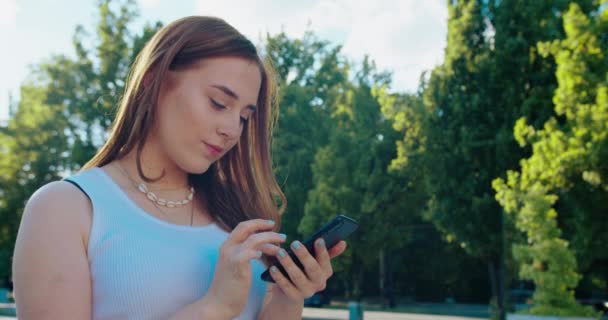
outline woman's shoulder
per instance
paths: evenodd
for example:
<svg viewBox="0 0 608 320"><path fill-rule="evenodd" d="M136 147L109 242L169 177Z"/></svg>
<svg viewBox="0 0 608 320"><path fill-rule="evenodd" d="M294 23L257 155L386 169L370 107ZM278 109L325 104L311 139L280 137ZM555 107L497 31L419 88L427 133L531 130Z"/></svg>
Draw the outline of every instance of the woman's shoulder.
<svg viewBox="0 0 608 320"><path fill-rule="evenodd" d="M72 231L81 233L85 242L88 237L88 231L92 221L92 206L88 197L76 186L66 181L53 181L41 187L35 191L27 202L23 215L23 223L27 221L31 224L41 224L61 228L63 233L68 227Z"/></svg>
<svg viewBox="0 0 608 320"><path fill-rule="evenodd" d="M77 206L81 208L88 207L90 202L87 196L73 184L63 180L55 181L45 184L34 192L28 201L28 205L33 205L42 204L46 207L63 207L61 208Z"/></svg>
<svg viewBox="0 0 608 320"><path fill-rule="evenodd" d="M44 317L65 318L68 313L75 318L81 318L90 313L90 276L87 260L86 241L83 227L87 215L82 212L90 209L87 197L75 187L64 181L57 181L46 184L35 191L27 202L24 210L15 244L12 272L15 285L16 299L21 302L18 306L19 318L39 318ZM77 308L67 302L75 302ZM60 297L56 296L60 292Z"/></svg>

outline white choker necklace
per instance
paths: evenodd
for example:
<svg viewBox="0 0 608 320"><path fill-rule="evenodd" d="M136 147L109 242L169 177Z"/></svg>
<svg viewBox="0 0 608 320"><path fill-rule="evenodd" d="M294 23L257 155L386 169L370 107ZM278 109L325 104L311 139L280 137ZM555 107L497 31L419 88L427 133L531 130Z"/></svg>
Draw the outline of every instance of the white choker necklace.
<svg viewBox="0 0 608 320"><path fill-rule="evenodd" d="M179 201L175 201L163 199L158 197L154 192L150 191L146 184L142 182L137 187L141 192L145 194L148 199L158 205L170 208L179 207L183 206L189 203L193 198L195 190L193 187L190 187L190 192L186 198L186 199ZM120 171L134 184L136 184L136 182L122 166L116 160L116 164Z"/></svg>
<svg viewBox="0 0 608 320"><path fill-rule="evenodd" d="M192 201L193 197L195 191L193 187L190 187L190 192L185 200L177 201L173 201L160 198L153 192L148 190L147 184L143 183L138 184L138 189L143 193L144 193L149 200L161 206L170 207L168 208L180 207L185 205Z"/></svg>

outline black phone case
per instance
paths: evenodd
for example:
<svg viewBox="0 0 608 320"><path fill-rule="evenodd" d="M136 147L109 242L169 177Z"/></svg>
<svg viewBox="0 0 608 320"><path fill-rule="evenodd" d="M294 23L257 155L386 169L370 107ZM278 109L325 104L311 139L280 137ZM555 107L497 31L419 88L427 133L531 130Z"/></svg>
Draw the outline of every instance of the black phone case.
<svg viewBox="0 0 608 320"><path fill-rule="evenodd" d="M359 224L355 220L344 215L339 215L321 228L302 243L314 257L314 241L321 237L324 239L326 248L331 248L340 241L343 240L356 230ZM288 254L300 269L304 270L303 266L289 246L286 250ZM275 265L285 277L289 278L287 273L280 263L274 257L272 265ZM268 268L261 276L264 281L271 282L275 282L270 275L270 271Z"/></svg>

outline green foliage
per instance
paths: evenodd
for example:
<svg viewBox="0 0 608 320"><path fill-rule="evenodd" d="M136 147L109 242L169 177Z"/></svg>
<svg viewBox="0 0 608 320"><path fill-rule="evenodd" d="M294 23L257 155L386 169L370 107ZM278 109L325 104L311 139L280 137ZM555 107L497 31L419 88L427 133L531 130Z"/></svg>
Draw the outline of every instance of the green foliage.
<svg viewBox="0 0 608 320"><path fill-rule="evenodd" d="M42 88L27 83L21 87L21 100L8 125L0 130L0 219L1 223L0 228L0 279L8 279L11 271L11 259L20 219L26 199L39 187L44 184L59 178L59 174L68 165L66 153L68 147L64 131L67 125L67 120L63 113L63 106L45 103L46 91Z"/></svg>
<svg viewBox="0 0 608 320"><path fill-rule="evenodd" d="M505 159L511 156L511 148L506 147L510 138L508 120L504 116L504 111L494 106L502 100L494 98L494 87L487 85L496 80L497 58L492 53L493 39L487 36L488 30L485 2L475 1L449 2L448 39L444 63L433 70L429 76L422 75L419 93L415 95L381 95L384 115L392 121L395 129L403 133L403 138L397 142L397 157L392 161L391 170L398 173L404 183L413 184L418 201L411 202L411 211L419 213L442 233L445 240L459 246L469 254L488 264L493 283L501 282L498 278L503 237L502 210L493 198L490 182L499 172L500 167L509 164ZM499 295L498 286L493 286L495 295Z"/></svg>
<svg viewBox="0 0 608 320"><path fill-rule="evenodd" d="M495 150L496 130L500 124L492 121L497 111L493 110L487 86L490 78L490 47L484 35L485 23L481 5L474 1L462 1L457 4L448 4L449 14L448 44L445 54L445 62L432 71L427 82L421 85L423 105L411 110L416 116L408 116L417 123L406 124L407 132L401 145L400 157L393 162L393 169L403 168L407 155L421 154L418 162L424 172L424 187L429 198L424 211L424 217L442 231L448 241L456 241L470 254L488 261L499 257L501 240L500 221L501 210L493 200L489 184L495 173L496 154ZM398 127L400 118L408 118L407 114L403 113L392 117ZM412 142L407 135L415 135L417 143L408 147Z"/></svg>
<svg viewBox="0 0 608 320"><path fill-rule="evenodd" d="M449 2L448 40L444 62L423 76L417 93L390 92L391 75L377 70L369 58L360 63L346 60L339 47L319 39L309 32L299 39L290 39L283 33L266 37L260 49L272 59L277 70L281 104L279 125L273 135L273 156L276 175L289 201L281 229L293 240L305 237L338 213L352 216L361 223L361 229L350 238L347 252L334 262L335 277L346 294L358 298L377 285L365 280L379 272L379 252L386 256L387 275L401 282L394 287L409 295L413 282L422 296L436 299L438 294L472 291L465 282L477 282L489 272L497 284L501 257L504 253L508 269L512 267L511 251L503 252L502 247L514 243L512 255L520 265L520 277L536 282L534 314L593 315L588 309L577 305L572 292L581 280L580 271L589 270L588 284L606 289L606 274L596 262L608 258L607 180L608 72L607 50L608 12L598 1L580 0L565 14L571 0L538 1L510 0L495 1L463 0ZM128 70L138 52L162 24L148 24L137 34L128 27L138 14L134 0L98 0L99 16L91 35L80 25L73 35L75 58L57 54L33 68L30 78L21 88L21 100L11 107L10 119L0 132L0 278L10 277L10 258L25 201L40 186L80 167L104 140L125 86ZM470 271L486 263L489 271ZM441 286L442 290L424 290L428 285ZM411 260L427 259L417 266L411 265ZM461 269L467 269L467 275L458 276ZM439 236L450 243L439 243Z"/></svg>
<svg viewBox="0 0 608 320"><path fill-rule="evenodd" d="M136 55L153 33L160 28L160 24L146 25L141 35L132 35L128 28L137 13L134 1L130 0L118 1L104 0L98 2L100 15L95 38L88 42L86 30L81 26L77 26L73 40L76 58L71 58L66 55L56 55L33 68L29 80L21 88L21 99L14 109L6 126L0 128L0 222L0 279L10 278L11 258L17 231L25 203L35 190L47 183L58 179L80 166L91 157L102 142L113 117L113 111L123 91L129 66ZM94 43L90 47L84 43Z"/></svg>
<svg viewBox="0 0 608 320"><path fill-rule="evenodd" d="M284 215L282 228L290 238L295 239L305 235L298 232L298 225L304 213L307 192L313 187L311 167L314 156L321 147L327 144L328 129L331 125L329 116L332 107L336 102L338 93L346 81L348 66L344 58L339 55L340 47L332 47L327 42L321 41L309 32L301 39L290 39L283 33L273 36L266 36L264 51L272 60L279 76L280 112L280 120L273 137L273 160L275 164L275 174L288 200L288 207Z"/></svg>
<svg viewBox="0 0 608 320"><path fill-rule="evenodd" d="M98 4L99 8L99 18L94 37L90 37L83 26L77 26L73 39L76 59L61 55L54 56L51 60L40 65L35 72L41 79L38 85L48 87L47 101L54 104L63 104L70 116L69 136L73 141L71 149L72 162L76 168L91 158L107 136L107 131L114 117L114 113L123 92L129 68L138 52L142 49L145 43L162 25L158 22L154 25L147 23L140 34L133 34L129 27L137 15L137 9L134 0L100 0Z"/></svg>
<svg viewBox="0 0 608 320"><path fill-rule="evenodd" d="M309 234L336 214L345 214L359 221L362 227L349 241L351 247L357 248L335 262L334 266L344 278L349 293L356 297L360 297L364 269L371 270L378 261L378 252L383 249L388 251L403 247L408 241L408 234L403 229L416 213L406 211L407 206L403 198L408 187L387 172L387 168L394 155L394 146L397 134L383 116L377 99L372 93L374 85L382 86L389 83L388 76L375 71L374 65L365 58L352 83L347 83L343 91L339 93L337 103L331 108L331 124L328 143L317 151L312 167L314 185L308 194L304 216L300 223L299 229L302 234Z"/></svg>
<svg viewBox="0 0 608 320"><path fill-rule="evenodd" d="M605 37L608 27L607 11L605 6L586 13L574 2L564 16L565 39L539 43L538 49L541 54L554 57L557 64L556 76L559 84L553 100L556 116L546 121L542 129L536 129L528 125L525 118L520 119L515 128L515 134L521 145L531 144L533 152L530 157L521 161L521 172L509 171L507 180L500 179L494 180L494 187L497 191L497 199L506 210L515 216L517 228L526 233L528 244L515 247L513 252L521 264L520 277L533 280L537 288L534 295L535 306L529 312L537 314L576 315L595 315L592 309L580 306L575 302L573 290L580 280L577 263L577 255L587 264L594 259L605 258L607 254L605 229L606 225L606 205L600 202L591 207L587 202L590 198L605 199L608 191L605 181L608 171L606 166L608 139L608 66L606 59L608 46ZM563 230L569 231L570 242L565 240Z"/></svg>
<svg viewBox="0 0 608 320"><path fill-rule="evenodd" d="M564 118L550 119L553 112L552 98L557 84L555 80L556 68L560 87L567 86L571 91L555 93L555 99L566 105L578 96L586 98L585 106L596 99L595 89L580 84L605 79L606 53L583 41L593 36L575 32L567 22L563 28L561 12L567 9L570 1L465 1L449 1L448 41L444 63L432 70L429 77L423 76L420 87L421 105L409 99L383 99L383 112L404 135L397 145L398 153L390 168L404 175L404 181L415 181L413 173L422 172L420 187L429 199L419 210L424 210L424 217L441 231L447 240L459 243L469 254L487 261L491 265L499 261L504 243L515 244L518 263L524 259L520 245L531 233L521 235L513 229L535 227L533 234L542 234L548 240L541 245L552 248L557 254L543 256L554 270L576 270L576 259L567 257L573 246L578 258L586 266L606 255L600 245L606 238L595 223L607 209L599 192L588 192L591 184L601 191L603 174L586 168L573 175L563 173L563 166L544 166L534 169L538 176L560 180L563 185L584 186L571 188L567 196L561 196L558 205L571 213L558 219L553 208L553 189L526 199L536 205L525 207L529 215L539 209L547 223L541 228L538 221L518 215L509 215L501 222L502 210L511 212L510 205L523 208L520 198L501 201L503 208L495 201L492 180L517 167L519 160L542 149L546 156L539 156L537 161L547 162L566 158L577 164L581 158L579 153L568 153L568 146L576 141L568 135L552 135L545 145L533 144L539 133L562 125ZM594 59L585 59L586 65L562 67L566 59L572 59L572 55L545 59L549 52L547 47L558 45L565 34L590 54L594 55ZM599 110L581 109L576 112L585 112L585 122L597 125L606 119ZM605 147L594 143L596 167L606 158ZM577 276L547 278L543 282L564 281L572 288L576 286ZM578 1L584 12L596 12L593 1ZM586 129L578 128L573 133L577 138L594 135ZM571 239L569 246L559 238L563 232ZM505 252L507 267L512 266L510 252ZM551 144L556 153L548 155L544 151ZM559 75L564 73L570 73L568 82ZM580 79L572 77L572 72L578 69ZM551 291L560 286L546 284ZM578 147L585 148L586 139ZM590 200L599 208L591 208ZM540 288L539 296L547 296ZM527 272L523 279L531 279Z"/></svg>

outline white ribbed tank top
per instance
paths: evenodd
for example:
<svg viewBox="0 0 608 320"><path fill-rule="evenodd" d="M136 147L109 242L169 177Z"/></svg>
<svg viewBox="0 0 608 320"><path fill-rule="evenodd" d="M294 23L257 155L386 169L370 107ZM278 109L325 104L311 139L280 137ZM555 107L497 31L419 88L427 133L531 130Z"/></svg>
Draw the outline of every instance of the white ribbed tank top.
<svg viewBox="0 0 608 320"><path fill-rule="evenodd" d="M90 168L65 179L75 183L88 195L92 202L93 216L87 251L92 283L93 320L118 319L166 319L180 309L204 296L211 284L217 261L220 245L228 237L228 233L215 224L203 226L186 226L173 224L154 217L146 212L128 197L109 175L99 168ZM266 293L266 283L259 278L265 268L260 260L251 260L253 280L247 303L241 314L235 319L244 320L257 319Z"/></svg>

